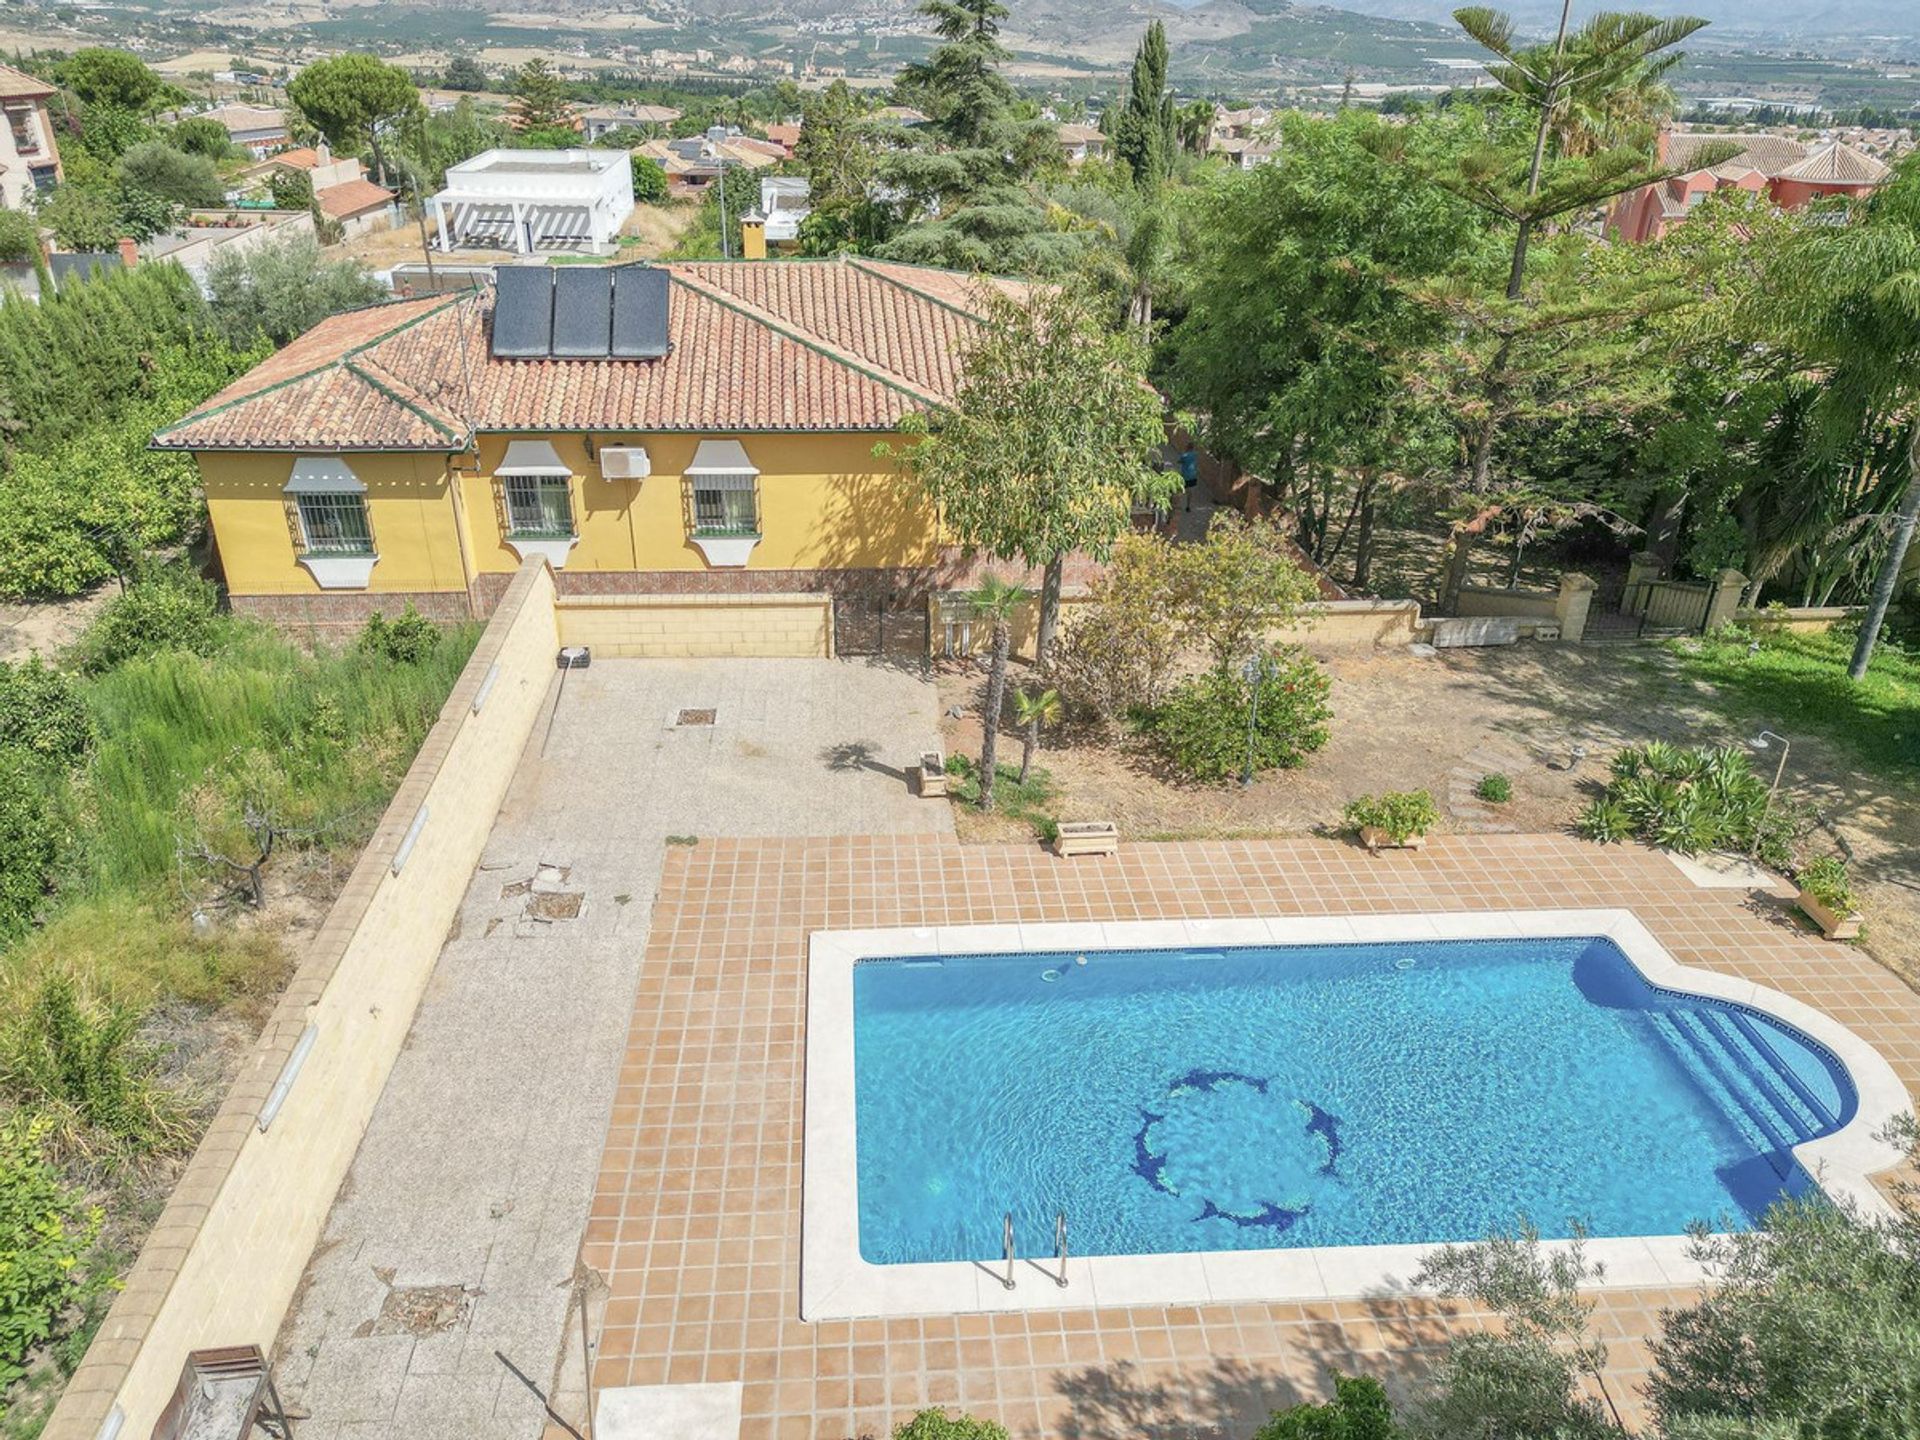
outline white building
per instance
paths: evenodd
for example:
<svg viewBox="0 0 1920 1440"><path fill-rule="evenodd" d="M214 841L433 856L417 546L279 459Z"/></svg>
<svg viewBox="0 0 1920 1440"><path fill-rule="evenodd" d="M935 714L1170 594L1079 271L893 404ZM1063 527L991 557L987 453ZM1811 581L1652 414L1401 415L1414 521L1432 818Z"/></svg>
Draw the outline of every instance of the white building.
<svg viewBox="0 0 1920 1440"><path fill-rule="evenodd" d="M810 212L810 188L807 178L796 176L765 176L760 179L760 211L765 217L765 238L769 245L789 245L797 243L800 224Z"/></svg>
<svg viewBox="0 0 1920 1440"><path fill-rule="evenodd" d="M492 149L448 169L445 187L432 201L442 251L462 246L509 249L522 254L542 250L573 250L612 253L621 226L635 208L630 158L625 151L576 149L559 150Z"/></svg>

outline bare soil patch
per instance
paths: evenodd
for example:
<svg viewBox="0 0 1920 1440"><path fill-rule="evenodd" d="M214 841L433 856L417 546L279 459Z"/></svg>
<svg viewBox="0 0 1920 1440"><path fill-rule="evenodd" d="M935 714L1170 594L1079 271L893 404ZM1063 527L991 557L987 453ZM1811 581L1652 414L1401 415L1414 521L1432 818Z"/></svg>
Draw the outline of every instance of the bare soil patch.
<svg viewBox="0 0 1920 1440"><path fill-rule="evenodd" d="M1322 655L1332 680L1332 739L1300 769L1263 775L1250 787L1193 784L1170 773L1154 753L1130 735L1096 735L1067 729L1045 736L1040 760L1056 786L1054 818L1113 820L1127 840L1331 833L1348 801L1363 793L1427 788L1440 806L1442 831L1503 829L1529 833L1566 831L1605 778L1615 749L1658 737L1682 744L1739 744L1754 731L1725 717L1713 686L1687 676L1677 655L1658 647L1593 648L1530 644L1499 649L1443 651L1424 658L1403 651ZM1871 952L1912 982L1920 972L1920 780L1871 773L1815 736L1796 736L1783 788L1852 850ZM984 670L953 662L938 673L946 751L978 756ZM960 835L975 843L1023 838L1028 827L957 806ZM1497 771L1512 780L1512 800L1502 806L1476 803L1470 794L1481 775ZM1022 736L1010 723L1000 737L1002 763L1017 763Z"/></svg>

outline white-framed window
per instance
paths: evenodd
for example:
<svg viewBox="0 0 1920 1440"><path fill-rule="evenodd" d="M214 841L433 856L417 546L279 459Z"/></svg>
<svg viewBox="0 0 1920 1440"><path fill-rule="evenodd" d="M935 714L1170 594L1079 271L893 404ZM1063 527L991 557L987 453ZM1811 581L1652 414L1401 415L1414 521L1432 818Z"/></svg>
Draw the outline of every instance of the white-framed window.
<svg viewBox="0 0 1920 1440"><path fill-rule="evenodd" d="M685 472L688 492L688 527L692 537L742 538L759 536L758 470L738 440L702 440Z"/></svg>
<svg viewBox="0 0 1920 1440"><path fill-rule="evenodd" d="M694 530L695 535L722 536L746 536L759 534L757 474L753 472L699 474L693 478Z"/></svg>
<svg viewBox="0 0 1920 1440"><path fill-rule="evenodd" d="M365 589L378 558L366 497L366 488L349 464L339 456L301 456L294 461L285 492L296 558L322 589Z"/></svg>
<svg viewBox="0 0 1920 1440"><path fill-rule="evenodd" d="M364 493L335 492L331 493L299 493L295 495L303 553L315 555L371 556L375 553Z"/></svg>
<svg viewBox="0 0 1920 1440"><path fill-rule="evenodd" d="M544 474L509 474L501 475L508 537L524 539L572 539L576 535L570 491L570 477Z"/></svg>

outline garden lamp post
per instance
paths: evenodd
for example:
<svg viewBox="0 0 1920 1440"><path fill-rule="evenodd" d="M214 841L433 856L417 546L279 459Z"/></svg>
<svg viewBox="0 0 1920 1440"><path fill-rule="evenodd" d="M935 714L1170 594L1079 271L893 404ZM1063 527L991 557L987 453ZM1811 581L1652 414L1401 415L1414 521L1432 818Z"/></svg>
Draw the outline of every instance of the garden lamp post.
<svg viewBox="0 0 1920 1440"><path fill-rule="evenodd" d="M1241 781L1243 788L1250 788L1253 778L1257 712L1260 686L1267 672L1267 658L1263 655L1256 655L1248 658L1243 667L1243 675L1249 685L1246 756Z"/></svg>
<svg viewBox="0 0 1920 1440"><path fill-rule="evenodd" d="M1780 755L1775 774L1750 847L1750 859L1755 855L1778 790L1781 785L1790 750L1790 741L1778 733L1763 729L1749 741L1751 748L1761 751L1769 750L1774 742L1780 746Z"/></svg>

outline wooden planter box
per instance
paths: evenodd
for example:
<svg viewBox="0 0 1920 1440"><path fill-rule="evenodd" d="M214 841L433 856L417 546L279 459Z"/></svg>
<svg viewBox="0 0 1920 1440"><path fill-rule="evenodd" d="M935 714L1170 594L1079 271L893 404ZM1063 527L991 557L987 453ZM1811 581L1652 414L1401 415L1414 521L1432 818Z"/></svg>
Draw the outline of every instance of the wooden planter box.
<svg viewBox="0 0 1920 1440"><path fill-rule="evenodd" d="M1825 938L1832 940L1845 940L1858 937L1861 930L1861 920L1857 914L1841 915L1831 910L1803 888L1797 896L1798 906L1821 930Z"/></svg>
<svg viewBox="0 0 1920 1440"><path fill-rule="evenodd" d="M1058 856L1065 857L1084 855L1116 855L1119 843L1118 826L1111 822L1061 822L1051 847Z"/></svg>
<svg viewBox="0 0 1920 1440"><path fill-rule="evenodd" d="M943 755L938 751L928 751L921 754L918 773L918 794L924 798L946 797L948 793L948 778Z"/></svg>
<svg viewBox="0 0 1920 1440"><path fill-rule="evenodd" d="M1384 849L1405 849L1418 850L1424 847L1426 837L1424 833L1411 835L1403 841L1395 841L1386 829L1373 826L1363 826L1360 831L1361 842L1372 854Z"/></svg>

